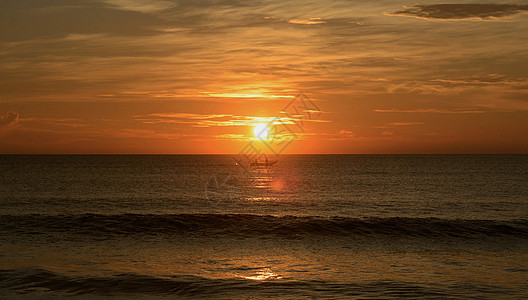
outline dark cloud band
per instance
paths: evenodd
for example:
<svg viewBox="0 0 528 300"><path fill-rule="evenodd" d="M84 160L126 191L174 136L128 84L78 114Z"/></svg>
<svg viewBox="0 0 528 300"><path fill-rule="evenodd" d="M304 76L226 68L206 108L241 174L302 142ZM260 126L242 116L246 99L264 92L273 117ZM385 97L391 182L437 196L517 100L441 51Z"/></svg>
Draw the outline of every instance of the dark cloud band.
<svg viewBox="0 0 528 300"><path fill-rule="evenodd" d="M450 20L463 19L493 19L507 17L524 12L528 12L528 5L495 4L438 4L434 5L418 5L410 7L406 7L403 9L392 13L391 15L409 16L427 19L446 19Z"/></svg>

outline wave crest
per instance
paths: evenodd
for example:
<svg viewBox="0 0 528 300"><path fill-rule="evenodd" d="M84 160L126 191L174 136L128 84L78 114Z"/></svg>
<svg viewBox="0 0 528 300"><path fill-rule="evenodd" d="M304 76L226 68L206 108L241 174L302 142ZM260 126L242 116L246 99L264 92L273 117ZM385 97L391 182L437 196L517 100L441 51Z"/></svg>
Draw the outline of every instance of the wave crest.
<svg viewBox="0 0 528 300"><path fill-rule="evenodd" d="M164 215L140 214L100 215L96 214L86 214L82 215L40 215L0 216L0 230L17 234L35 234L51 232L59 232L75 234L95 235L164 234L182 234L261 236L266 235L289 236L322 235L382 236L397 237L420 237L439 238L448 237L463 238L508 237L528 238L528 220L501 221L485 220L440 219L436 218L358 218L336 217L327 218L321 217L281 216L242 214L168 214Z"/></svg>

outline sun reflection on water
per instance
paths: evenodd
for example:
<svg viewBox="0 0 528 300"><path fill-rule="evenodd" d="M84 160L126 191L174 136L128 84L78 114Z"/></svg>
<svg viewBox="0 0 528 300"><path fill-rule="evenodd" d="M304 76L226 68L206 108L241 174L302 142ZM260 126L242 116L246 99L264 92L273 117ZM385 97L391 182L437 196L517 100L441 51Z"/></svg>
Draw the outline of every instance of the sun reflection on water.
<svg viewBox="0 0 528 300"><path fill-rule="evenodd" d="M300 178L295 169L290 167L286 162L280 161L277 165L269 166L257 166L248 169L246 173L242 175L241 187L243 198L248 201L255 202L280 202L289 201L294 198L298 191L299 187Z"/></svg>
<svg viewBox="0 0 528 300"><path fill-rule="evenodd" d="M267 268L267 269L259 271L255 274L250 276L238 276L245 279L250 280L259 281L275 279L282 279L282 276L279 275L271 271L271 269Z"/></svg>

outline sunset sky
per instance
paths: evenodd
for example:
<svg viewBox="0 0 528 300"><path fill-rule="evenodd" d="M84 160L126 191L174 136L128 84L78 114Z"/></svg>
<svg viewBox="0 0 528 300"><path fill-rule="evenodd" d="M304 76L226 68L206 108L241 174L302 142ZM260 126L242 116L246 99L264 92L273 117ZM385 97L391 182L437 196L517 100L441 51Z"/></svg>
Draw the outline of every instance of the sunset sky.
<svg viewBox="0 0 528 300"><path fill-rule="evenodd" d="M146 0L18 0L0 1L0 153L237 153L254 138L254 124L271 122L276 117L292 125L303 116L288 115L283 109L302 91L318 109L316 117L304 118L303 126L284 153L528 153L528 2L495 1L383 1L321 0L317 1L215 0L206 1Z"/></svg>

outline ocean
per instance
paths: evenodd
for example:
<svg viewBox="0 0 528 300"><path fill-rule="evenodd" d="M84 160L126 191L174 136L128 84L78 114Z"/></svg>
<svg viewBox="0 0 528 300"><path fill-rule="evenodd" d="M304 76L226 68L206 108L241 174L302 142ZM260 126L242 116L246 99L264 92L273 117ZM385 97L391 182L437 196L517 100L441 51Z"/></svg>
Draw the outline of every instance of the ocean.
<svg viewBox="0 0 528 300"><path fill-rule="evenodd" d="M147 299L202 298L237 299L343 299L358 298L519 299L528 297L528 155L282 155L274 166L238 166L230 155L2 155L0 162L0 299Z"/></svg>

